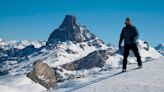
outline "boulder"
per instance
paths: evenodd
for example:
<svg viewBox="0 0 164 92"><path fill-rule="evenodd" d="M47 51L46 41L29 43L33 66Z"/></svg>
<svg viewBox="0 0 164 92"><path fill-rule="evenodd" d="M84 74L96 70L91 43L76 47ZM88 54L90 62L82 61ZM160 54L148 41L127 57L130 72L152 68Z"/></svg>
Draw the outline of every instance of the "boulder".
<svg viewBox="0 0 164 92"><path fill-rule="evenodd" d="M45 63L44 64L41 60L37 60L39 61L34 62L32 71L28 73L27 72L27 77L28 77L36 83L38 83L42 85L43 86L48 89L53 88L57 85L57 76L56 78L55 73L53 69Z"/></svg>

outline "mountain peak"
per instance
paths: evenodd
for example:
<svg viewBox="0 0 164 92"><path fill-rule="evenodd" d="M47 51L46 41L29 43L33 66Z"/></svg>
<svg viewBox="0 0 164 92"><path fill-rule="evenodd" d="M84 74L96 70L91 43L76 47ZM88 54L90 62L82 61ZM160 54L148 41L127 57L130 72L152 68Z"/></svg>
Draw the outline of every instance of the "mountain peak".
<svg viewBox="0 0 164 92"><path fill-rule="evenodd" d="M51 46L49 45L53 45L59 42L59 41L62 42L69 41L78 42L82 42L91 40L96 38L96 36L90 32L89 31L86 27L82 26L79 24L78 23L75 16L73 15L66 15L62 23L59 27L60 28L55 29L51 34L49 37L49 38L46 45Z"/></svg>
<svg viewBox="0 0 164 92"><path fill-rule="evenodd" d="M59 28L62 28L67 27L65 28L70 27L74 27L72 26L77 25L76 22L76 17L73 15L66 15L62 23Z"/></svg>

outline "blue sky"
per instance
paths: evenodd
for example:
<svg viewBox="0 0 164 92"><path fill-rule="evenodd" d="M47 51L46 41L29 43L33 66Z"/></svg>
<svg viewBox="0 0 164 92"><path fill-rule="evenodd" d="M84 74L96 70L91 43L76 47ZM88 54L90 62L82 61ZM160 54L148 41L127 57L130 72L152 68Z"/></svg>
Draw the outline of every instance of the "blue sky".
<svg viewBox="0 0 164 92"><path fill-rule="evenodd" d="M86 25L89 30L100 38L106 42L109 42L118 46L118 42L121 29L124 27L124 19L131 16L133 24L138 28L140 34L140 38L149 42L153 47L160 43L164 43L164 0L0 0L0 38L8 40L24 40L22 39L31 40L47 40L51 32L61 24L65 15L67 14L71 14L76 16L80 24Z"/></svg>

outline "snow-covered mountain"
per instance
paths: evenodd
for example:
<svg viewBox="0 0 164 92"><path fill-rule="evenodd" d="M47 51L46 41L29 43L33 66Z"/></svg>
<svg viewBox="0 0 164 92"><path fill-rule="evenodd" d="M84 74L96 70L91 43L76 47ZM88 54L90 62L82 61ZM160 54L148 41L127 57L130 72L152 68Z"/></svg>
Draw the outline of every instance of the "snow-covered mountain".
<svg viewBox="0 0 164 92"><path fill-rule="evenodd" d="M0 40L0 62L1 60L0 64L1 63L4 61L13 59L11 60L15 60L19 57L26 57L34 52L38 49L45 45L46 42L44 41L29 41L25 40L19 41L9 41L1 39Z"/></svg>
<svg viewBox="0 0 164 92"><path fill-rule="evenodd" d="M4 50L9 50L14 48L18 49L22 49L26 47L27 46L32 45L36 48L39 48L43 46L43 44L44 46L46 42L44 41L30 41L26 40L18 41L11 41L0 39L0 48Z"/></svg>
<svg viewBox="0 0 164 92"><path fill-rule="evenodd" d="M13 71L12 69L15 67L20 66L20 62L25 63L23 62L28 60L28 55L30 55L39 50L39 48L40 48L46 44L46 42L44 41L30 41L26 40L18 41L9 41L1 39L0 40L0 75L3 75L9 72L8 70L12 70Z"/></svg>
<svg viewBox="0 0 164 92"><path fill-rule="evenodd" d="M164 55L164 44L160 44L154 48L156 49L156 50L163 55Z"/></svg>
<svg viewBox="0 0 164 92"><path fill-rule="evenodd" d="M44 41L30 41L26 40L18 41L9 41L1 39L0 40L0 49L1 53L0 51L0 57L5 57L3 56L10 57L16 57L21 55L19 54L20 55L16 55L17 53L22 52L26 49L31 47L32 48L36 48L37 49L45 45L46 42Z"/></svg>
<svg viewBox="0 0 164 92"><path fill-rule="evenodd" d="M14 76L21 75L23 76L31 70L33 66L33 63L37 60L41 60L45 63L46 63L51 67L55 69L60 69L63 71L58 71L62 77L61 79L66 80L71 78L75 78L81 76L87 76L88 74L92 74L93 72L97 72L114 68L119 68L121 67L122 59L123 59L122 54L123 50L119 50L116 46L112 45L108 46L100 39L95 35L88 30L85 26L80 25L77 21L76 17L72 15L66 15L61 25L51 33L46 43L41 41L10 41L0 40L0 74L2 78L6 76ZM162 55L157 51L153 48L149 46L149 49L146 43L145 42L139 39L138 44L139 49L142 59L142 61L146 61L162 57ZM130 53L130 55L128 59L129 63L136 63L136 59L133 54L134 53Z"/></svg>
<svg viewBox="0 0 164 92"><path fill-rule="evenodd" d="M42 60L46 63L50 65L52 67L56 67L60 65L72 62L86 56L90 53L94 51L106 49L108 48L104 43L103 41L98 38L87 29L86 27L82 26L78 23L77 22L75 16L70 15L66 15L66 16L62 24L56 29L52 32L46 44L47 45L40 48L35 48L35 46L29 45L31 46L27 46L28 42L26 41L18 42L14 41L8 42L10 41L3 41L2 39L1 43L3 48L1 49L6 49L8 52L12 52L12 55L6 55L1 58L0 58L2 62L1 63L1 74L5 72L6 74L6 71L9 72L11 71L13 74L13 69L15 73L20 73L20 71L24 71L21 73L27 72L30 68L35 60ZM15 49L11 51L11 50L8 51L8 49L13 49Z"/></svg>
<svg viewBox="0 0 164 92"><path fill-rule="evenodd" d="M75 43L85 42L93 40L96 40L96 36L89 31L85 26L80 25L77 21L75 16L71 15L66 15L65 18L62 23L59 27L60 28L55 29L51 34L47 42L47 45L50 45L48 46L56 44L58 42L62 42L71 41ZM101 43L103 43L102 41Z"/></svg>
<svg viewBox="0 0 164 92"><path fill-rule="evenodd" d="M41 50L47 50L46 54L50 53L49 54L49 56L45 58L43 58L46 63L49 63L49 65L54 66L60 65L74 61L86 56L90 53L97 50L101 50L109 48L104 44L104 42L89 31L85 26L81 26L77 21L75 16L71 15L66 15L62 23L59 27L53 31L49 37L49 38L46 44L47 47Z"/></svg>

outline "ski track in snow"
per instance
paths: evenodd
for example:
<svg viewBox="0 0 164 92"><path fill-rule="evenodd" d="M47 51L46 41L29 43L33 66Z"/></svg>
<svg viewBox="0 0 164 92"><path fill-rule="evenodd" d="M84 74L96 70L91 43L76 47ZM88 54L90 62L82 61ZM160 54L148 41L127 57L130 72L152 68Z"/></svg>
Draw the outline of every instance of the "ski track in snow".
<svg viewBox="0 0 164 92"><path fill-rule="evenodd" d="M121 74L129 72L135 70L139 69L137 68L133 68L135 69L132 69L126 72L118 72L114 74L102 77L88 82L77 86L70 90L66 91L67 92L71 92L79 89L92 84L96 83L109 78L114 77Z"/></svg>
<svg viewBox="0 0 164 92"><path fill-rule="evenodd" d="M112 75L110 75L93 80L79 85L74 87L66 92L147 92L164 92L164 72L163 74L164 66L164 58L160 58L162 59L153 60L152 62L144 63L142 69L139 69L133 68L137 66L135 65L128 65L128 71L124 73L118 72L118 71ZM119 71L121 71L120 68Z"/></svg>

